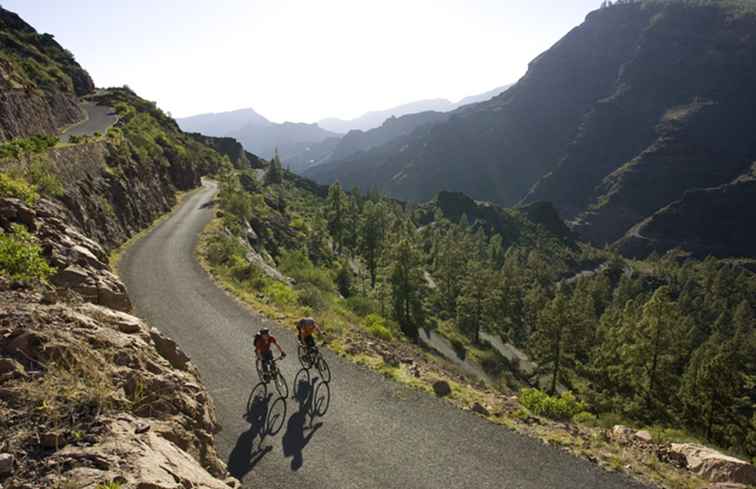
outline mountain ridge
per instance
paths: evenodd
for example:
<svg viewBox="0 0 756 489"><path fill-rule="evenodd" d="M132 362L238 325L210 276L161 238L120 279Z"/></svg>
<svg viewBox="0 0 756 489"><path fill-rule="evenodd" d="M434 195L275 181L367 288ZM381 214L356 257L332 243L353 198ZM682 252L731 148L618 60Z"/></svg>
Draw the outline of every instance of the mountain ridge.
<svg viewBox="0 0 756 489"><path fill-rule="evenodd" d="M750 88L756 84L756 72L749 60L756 56L755 26L756 13L733 2L700 3L686 0L625 2L591 12L582 23L530 63L528 72L514 87L486 102L466 106L450 113L448 120L342 160L314 167L305 173L323 184L339 180L344 186L379 190L401 199L423 202L440 190L461 191L477 199L493 201L505 207L537 201L552 201L562 216L586 239L597 245L616 243L636 224L672 202L681 199L687 190L718 187L736 180L756 158L749 131L755 124L756 100ZM695 215L683 213L684 222L694 223Z"/></svg>

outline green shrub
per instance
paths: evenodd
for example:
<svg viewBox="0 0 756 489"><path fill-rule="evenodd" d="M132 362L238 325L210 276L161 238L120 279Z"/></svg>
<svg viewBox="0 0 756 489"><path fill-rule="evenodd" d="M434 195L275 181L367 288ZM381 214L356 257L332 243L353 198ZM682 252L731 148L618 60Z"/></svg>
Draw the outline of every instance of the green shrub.
<svg viewBox="0 0 756 489"><path fill-rule="evenodd" d="M355 295L350 297L346 301L346 306L353 312L359 316L363 317L376 312L378 308L376 302L363 295Z"/></svg>
<svg viewBox="0 0 756 489"><path fill-rule="evenodd" d="M451 345L455 352L457 356L460 360L464 360L466 357L466 348L462 342L462 341L456 338L451 338L450 341Z"/></svg>
<svg viewBox="0 0 756 489"><path fill-rule="evenodd" d="M280 306L290 306L296 304L297 300L297 294L292 288L279 282L274 282L264 287L263 293L268 297L276 304Z"/></svg>
<svg viewBox="0 0 756 489"><path fill-rule="evenodd" d="M35 203L39 196L33 186L21 179L14 178L5 173L0 173L0 197L10 197L19 199L30 205Z"/></svg>
<svg viewBox="0 0 756 489"><path fill-rule="evenodd" d="M238 263L232 263L233 257L240 257L244 255L244 246L234 236L230 236L222 232L217 232L209 238L206 253L207 258L211 264L215 265L224 264L238 265Z"/></svg>
<svg viewBox="0 0 756 489"><path fill-rule="evenodd" d="M44 160L37 158L29 165L26 171L27 178L37 189L42 194L55 197L61 197L64 193L64 187L58 176L52 173Z"/></svg>
<svg viewBox="0 0 756 489"><path fill-rule="evenodd" d="M385 319L377 314L369 314L365 319L365 325L370 334L388 341L393 340L394 336Z"/></svg>
<svg viewBox="0 0 756 489"><path fill-rule="evenodd" d="M35 238L22 225L13 224L12 233L0 234L0 275L15 280L40 280L45 281L54 271L42 256L42 251Z"/></svg>
<svg viewBox="0 0 756 489"><path fill-rule="evenodd" d="M56 136L44 135L37 135L27 138L19 138L0 144L0 158L19 158L21 155L42 153L48 149L55 146L59 141Z"/></svg>
<svg viewBox="0 0 756 489"><path fill-rule="evenodd" d="M577 424L579 424L594 427L598 426L598 420L597 416L587 411L583 411L576 414L572 417L572 421Z"/></svg>
<svg viewBox="0 0 756 489"><path fill-rule="evenodd" d="M481 366L486 373L493 375L498 375L504 371L509 369L509 363L507 359L494 350L484 350L476 354Z"/></svg>
<svg viewBox="0 0 756 489"><path fill-rule="evenodd" d="M347 260L342 260L338 269L335 281L338 290L341 295L346 298L350 297L352 293L352 272Z"/></svg>
<svg viewBox="0 0 756 489"><path fill-rule="evenodd" d="M322 292L317 288L308 284L298 290L298 300L301 305L308 307L313 311L319 312L325 310L327 306L327 302Z"/></svg>
<svg viewBox="0 0 756 489"><path fill-rule="evenodd" d="M520 394L520 400L522 404L532 412L538 415L554 419L570 419L578 413L585 410L587 406L584 402L578 401L571 392L565 392L560 396L551 396L537 389L523 389Z"/></svg>
<svg viewBox="0 0 756 489"><path fill-rule="evenodd" d="M299 284L309 284L324 292L331 292L335 290L335 285L327 270L315 267L307 255L304 250L295 250L291 251L283 251L279 258L278 267L281 272L293 278Z"/></svg>

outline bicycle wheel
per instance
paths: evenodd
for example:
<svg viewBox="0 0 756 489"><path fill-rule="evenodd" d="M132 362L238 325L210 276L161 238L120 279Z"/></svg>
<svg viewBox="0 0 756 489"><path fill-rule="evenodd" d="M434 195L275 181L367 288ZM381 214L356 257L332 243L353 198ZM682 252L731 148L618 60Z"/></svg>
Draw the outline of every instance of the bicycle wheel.
<svg viewBox="0 0 756 489"><path fill-rule="evenodd" d="M312 368L312 360L309 352L307 348L300 344L297 349L299 361L303 368L308 369Z"/></svg>
<svg viewBox="0 0 756 489"><path fill-rule="evenodd" d="M266 383L268 382L266 378L265 373L262 368L262 363L259 357L256 361L256 368L258 376L261 382Z"/></svg>
<svg viewBox="0 0 756 489"><path fill-rule="evenodd" d="M318 355L316 362L317 369L320 374L322 382L330 382L331 378L331 374L330 369L325 359L322 355Z"/></svg>
<svg viewBox="0 0 756 489"><path fill-rule="evenodd" d="M313 408L313 416L317 416L321 417L326 414L330 405L330 388L328 383L321 382L315 388Z"/></svg>
<svg viewBox="0 0 756 489"><path fill-rule="evenodd" d="M287 406L285 398L279 398L274 401L268 412L265 425L264 432L269 435L274 436L280 431L283 426L287 411Z"/></svg>
<svg viewBox="0 0 756 489"><path fill-rule="evenodd" d="M276 388L280 396L284 399L288 397L288 386L285 379L280 371L276 370L274 380Z"/></svg>

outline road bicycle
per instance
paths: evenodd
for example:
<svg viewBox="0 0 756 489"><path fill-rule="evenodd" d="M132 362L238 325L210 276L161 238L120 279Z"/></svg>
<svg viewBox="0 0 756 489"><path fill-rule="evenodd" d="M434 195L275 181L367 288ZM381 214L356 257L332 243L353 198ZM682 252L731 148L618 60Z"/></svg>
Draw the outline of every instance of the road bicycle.
<svg viewBox="0 0 756 489"><path fill-rule="evenodd" d="M326 361L317 346L308 347L307 345L300 343L298 345L298 357L301 364L304 369L308 370L315 366L320 375L322 382L330 382L331 378L331 371Z"/></svg>
<svg viewBox="0 0 756 489"><path fill-rule="evenodd" d="M256 363L256 367L258 375L261 381L266 384L273 382L279 395L284 398L288 398L288 384L278 368L277 363L284 356L279 356L279 357L272 359L268 367L267 373L263 368L262 359L257 358Z"/></svg>

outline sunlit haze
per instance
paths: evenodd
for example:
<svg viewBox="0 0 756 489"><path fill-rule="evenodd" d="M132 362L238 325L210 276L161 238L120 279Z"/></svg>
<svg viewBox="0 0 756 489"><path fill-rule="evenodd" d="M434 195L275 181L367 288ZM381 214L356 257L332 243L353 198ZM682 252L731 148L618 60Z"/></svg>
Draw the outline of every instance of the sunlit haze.
<svg viewBox="0 0 756 489"><path fill-rule="evenodd" d="M546 1L450 0L312 1L266 1L232 0L211 2L194 0L170 1L54 1L5 0L2 6L18 13L39 31L52 33L90 73L98 86L118 86L126 84L176 117L250 107L271 120L313 122L326 117L354 117L369 110L383 109L414 100L441 97L453 101L515 81L526 72L527 63L582 21L587 13L599 5L598 0Z"/></svg>

